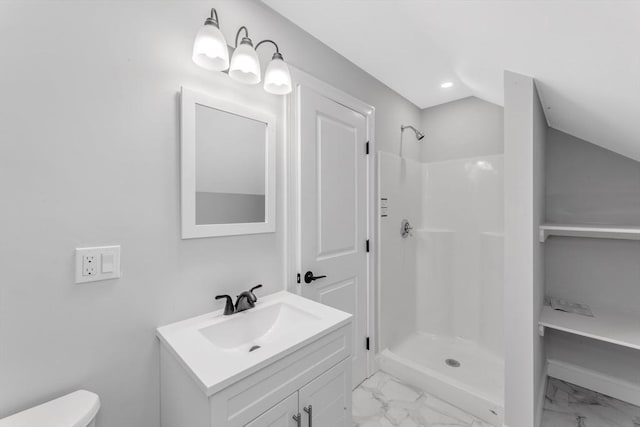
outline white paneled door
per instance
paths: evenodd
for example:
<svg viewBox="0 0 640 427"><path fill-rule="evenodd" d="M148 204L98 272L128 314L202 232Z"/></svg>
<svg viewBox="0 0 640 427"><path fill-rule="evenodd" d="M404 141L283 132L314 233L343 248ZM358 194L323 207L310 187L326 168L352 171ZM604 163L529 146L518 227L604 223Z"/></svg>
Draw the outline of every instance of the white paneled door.
<svg viewBox="0 0 640 427"><path fill-rule="evenodd" d="M367 335L368 308L367 202L367 118L362 114L303 86L299 92L300 172L300 201L301 286L303 296L353 314L354 349L353 354L353 386L358 385L367 376L367 361L365 344Z"/></svg>

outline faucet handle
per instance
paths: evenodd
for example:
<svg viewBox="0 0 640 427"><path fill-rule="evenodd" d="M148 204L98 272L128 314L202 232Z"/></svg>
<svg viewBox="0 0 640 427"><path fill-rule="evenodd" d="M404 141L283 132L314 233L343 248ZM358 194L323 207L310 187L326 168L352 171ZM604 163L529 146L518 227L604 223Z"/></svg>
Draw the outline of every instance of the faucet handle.
<svg viewBox="0 0 640 427"><path fill-rule="evenodd" d="M262 288L263 285L262 284L258 284L250 289L250 295L253 303L257 302L258 298L255 295L253 291L257 289Z"/></svg>
<svg viewBox="0 0 640 427"><path fill-rule="evenodd" d="M226 302L224 311L224 315L229 315L234 314L235 310L233 302L231 296L227 295L218 295L214 298L217 300L221 299L226 298Z"/></svg>

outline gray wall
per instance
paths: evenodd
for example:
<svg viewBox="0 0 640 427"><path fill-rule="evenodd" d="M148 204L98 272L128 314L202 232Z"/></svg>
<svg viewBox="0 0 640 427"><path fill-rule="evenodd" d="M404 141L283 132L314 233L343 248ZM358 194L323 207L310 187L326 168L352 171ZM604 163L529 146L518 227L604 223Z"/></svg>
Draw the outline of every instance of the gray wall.
<svg viewBox="0 0 640 427"><path fill-rule="evenodd" d="M546 158L547 166L546 211L547 221L556 223L622 225L640 226L640 163L554 129L550 129ZM640 242L632 241L568 238L550 238L546 244L546 285L548 294L594 305L609 307L615 310L637 310L640 299Z"/></svg>
<svg viewBox="0 0 640 427"><path fill-rule="evenodd" d="M192 41L212 5L217 7L225 35L230 41L239 25L247 25L255 39L272 38L278 42L286 60L376 107L376 136L379 149L396 151L400 123L419 120L419 109L257 1L70 2L66 1L29 2L17 0L0 2L0 50L2 57L0 119L0 189L4 202L0 214L2 228L0 254L3 277L0 289L0 417L78 388L92 389L102 397L98 426L151 427L159 425L158 344L154 335L155 327L222 307L212 299L219 292L234 294L258 282L264 283L263 294L284 289L285 143L280 119L277 149L278 232L258 235L186 240L180 240L178 91L181 85L262 105L281 116L284 107L281 98L265 94L262 89L233 83L226 75L201 69L191 62ZM76 286L73 273L75 247L122 244L122 279ZM418 158L417 145L405 154Z"/></svg>
<svg viewBox="0 0 640 427"><path fill-rule="evenodd" d="M575 137L554 129L550 129L546 159L547 165L547 209L546 214L548 222L640 226L640 163Z"/></svg>
<svg viewBox="0 0 640 427"><path fill-rule="evenodd" d="M491 155L502 154L504 150L504 115L503 108L499 106L474 97L470 97L422 110L421 129L425 134L425 138L419 143L421 149L421 161L426 162L432 162L455 159ZM405 132L404 147L415 145L415 140L410 132Z"/></svg>
<svg viewBox="0 0 640 427"><path fill-rule="evenodd" d="M510 72L505 72L504 140L505 144L505 263L504 267L505 287L504 299L505 355L505 425L511 427L534 427L540 408L536 406L543 375L544 352L543 343L536 332L540 307L542 303L544 284L543 280L544 272L542 245L538 244L537 230L544 217L544 149L547 126L533 78Z"/></svg>

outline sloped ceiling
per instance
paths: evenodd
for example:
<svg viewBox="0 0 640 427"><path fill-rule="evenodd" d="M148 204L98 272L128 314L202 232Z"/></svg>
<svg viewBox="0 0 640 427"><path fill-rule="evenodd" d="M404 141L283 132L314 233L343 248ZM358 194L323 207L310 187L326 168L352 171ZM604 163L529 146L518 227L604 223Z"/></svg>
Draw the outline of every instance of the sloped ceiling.
<svg viewBox="0 0 640 427"><path fill-rule="evenodd" d="M420 107L424 108L472 95L497 104L503 104L503 70L509 70L536 78L550 126L640 161L640 1L594 1L556 0L552 1L360 0L262 0L269 6ZM443 89L439 85L446 80L454 82L453 88Z"/></svg>

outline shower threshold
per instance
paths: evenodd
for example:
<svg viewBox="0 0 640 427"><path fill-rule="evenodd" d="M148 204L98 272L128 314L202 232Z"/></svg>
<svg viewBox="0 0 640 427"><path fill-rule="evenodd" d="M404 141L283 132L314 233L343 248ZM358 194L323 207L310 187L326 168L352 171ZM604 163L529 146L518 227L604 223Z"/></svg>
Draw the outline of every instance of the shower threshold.
<svg viewBox="0 0 640 427"><path fill-rule="evenodd" d="M423 333L415 333L396 346L382 351L378 356L380 368L384 371L411 385L419 388L462 409L495 426L503 426L503 365L503 361L495 355L474 343L466 340Z"/></svg>

